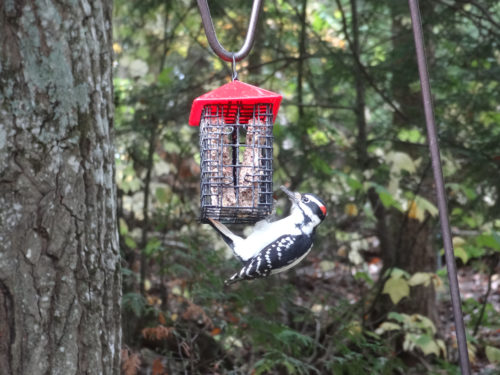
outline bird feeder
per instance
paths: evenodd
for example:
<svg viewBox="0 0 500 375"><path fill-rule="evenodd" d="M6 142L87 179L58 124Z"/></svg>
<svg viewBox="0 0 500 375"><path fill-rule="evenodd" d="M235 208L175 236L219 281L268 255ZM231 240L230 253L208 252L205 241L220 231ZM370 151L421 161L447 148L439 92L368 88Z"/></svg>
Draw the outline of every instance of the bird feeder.
<svg viewBox="0 0 500 375"><path fill-rule="evenodd" d="M200 222L208 222L208 217L224 223L254 223L271 214L273 203L272 193L273 189L272 179L273 169L273 125L282 99L281 95L235 80L195 99L192 106L189 121L190 126L200 126L200 164L201 168L200 195Z"/></svg>

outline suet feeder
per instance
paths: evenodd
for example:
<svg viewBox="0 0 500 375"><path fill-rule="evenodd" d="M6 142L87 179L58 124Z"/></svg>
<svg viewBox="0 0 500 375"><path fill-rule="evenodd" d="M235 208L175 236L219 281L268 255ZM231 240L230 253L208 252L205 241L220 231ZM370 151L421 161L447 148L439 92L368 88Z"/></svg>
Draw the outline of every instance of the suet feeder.
<svg viewBox="0 0 500 375"><path fill-rule="evenodd" d="M190 126L200 126L200 163L201 167L200 196L201 205L200 222L207 222L209 218L225 223L254 223L268 216L272 212L273 200L272 196L273 188L272 180L273 168L273 125L282 99L281 95L235 80L195 99L192 106L189 121Z"/></svg>

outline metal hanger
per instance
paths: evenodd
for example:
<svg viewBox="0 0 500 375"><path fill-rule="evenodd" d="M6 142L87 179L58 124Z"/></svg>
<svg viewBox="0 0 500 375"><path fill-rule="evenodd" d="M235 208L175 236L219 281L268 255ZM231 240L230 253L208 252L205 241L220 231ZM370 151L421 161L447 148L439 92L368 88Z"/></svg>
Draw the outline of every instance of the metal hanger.
<svg viewBox="0 0 500 375"><path fill-rule="evenodd" d="M256 26L258 21L258 17L261 9L262 0L254 0L253 3L251 14L246 37L243 45L238 52L229 52L222 46L217 38L208 5L207 0L196 0L201 14L202 21L207 39L212 49L219 57L225 61L232 62L233 66L233 77L235 72L234 67L235 63L244 59L249 53L253 45L255 38Z"/></svg>

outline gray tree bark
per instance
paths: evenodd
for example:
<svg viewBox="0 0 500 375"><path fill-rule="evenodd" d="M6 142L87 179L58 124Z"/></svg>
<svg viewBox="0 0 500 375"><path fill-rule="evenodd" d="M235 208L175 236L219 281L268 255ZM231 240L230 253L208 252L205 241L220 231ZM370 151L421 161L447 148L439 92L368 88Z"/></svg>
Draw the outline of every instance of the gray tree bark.
<svg viewBox="0 0 500 375"><path fill-rule="evenodd" d="M386 211L388 233L390 237L386 242L391 246L382 246L381 256L383 261L384 267L381 274L392 267L396 267L404 270L411 274L418 272L436 272L437 262L437 252L433 242L435 235L435 222L428 216L422 223L414 218L409 218L407 214L394 209ZM404 2L392 2L390 5L393 37L393 50L391 58L396 64L392 70L392 96L409 119L415 124L420 125L422 130L426 127L422 111L420 93L411 89L411 85L418 80L415 52L410 26L402 23L403 17L408 14L408 4ZM410 296L404 299L395 307L387 295L380 296L375 302L372 314L372 320L378 323L391 311L395 311L410 314L416 313L426 316L438 325L438 315L434 283L427 286L420 285L411 287ZM414 193L419 195L435 203L432 174L429 164L424 160L422 170L417 172L420 176L420 180L416 181ZM407 153L414 159L420 157L429 158L418 145L404 144L400 150ZM404 128L409 124L395 113L392 120L394 129ZM432 3L423 1L421 8L424 20L432 11ZM433 59L432 48L427 48L428 58ZM383 237L379 236L383 245ZM380 219L375 210L377 218Z"/></svg>
<svg viewBox="0 0 500 375"><path fill-rule="evenodd" d="M120 322L121 285L115 203L113 125L111 1L63 0L0 0L0 370L0 374L118 374L121 339Z"/></svg>

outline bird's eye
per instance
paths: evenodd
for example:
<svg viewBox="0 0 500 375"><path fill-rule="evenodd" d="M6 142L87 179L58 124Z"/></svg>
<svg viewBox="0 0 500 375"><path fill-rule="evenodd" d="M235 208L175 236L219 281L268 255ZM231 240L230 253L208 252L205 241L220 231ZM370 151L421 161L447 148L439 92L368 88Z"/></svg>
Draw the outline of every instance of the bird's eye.
<svg viewBox="0 0 500 375"><path fill-rule="evenodd" d="M307 197L303 197L302 200L304 203L307 203L311 200Z"/></svg>

